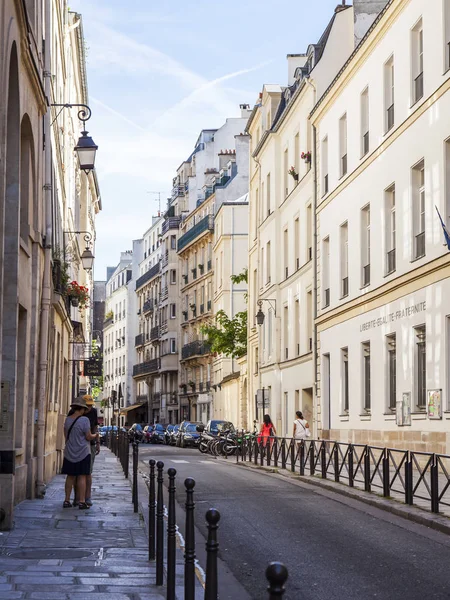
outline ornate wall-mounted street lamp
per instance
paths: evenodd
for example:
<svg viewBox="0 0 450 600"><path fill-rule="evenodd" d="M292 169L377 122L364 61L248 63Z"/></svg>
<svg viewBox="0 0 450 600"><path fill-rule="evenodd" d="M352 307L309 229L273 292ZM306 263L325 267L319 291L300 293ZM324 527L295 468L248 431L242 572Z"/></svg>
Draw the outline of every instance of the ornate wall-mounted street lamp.
<svg viewBox="0 0 450 600"><path fill-rule="evenodd" d="M80 108L78 115L79 120L83 122L83 128L82 134L77 143L74 149L77 153L79 161L80 168L87 174L94 169L96 153L98 147L85 129L85 122L90 119L92 113L90 108L88 105L80 104L67 104L52 104L50 106L61 107L61 111L65 108L71 108L75 107ZM56 120L60 113L58 113L53 122Z"/></svg>
<svg viewBox="0 0 450 600"><path fill-rule="evenodd" d="M68 231L64 231L62 235L71 234L84 234L84 240L86 243L86 247L80 257L82 262L83 268L87 271L92 270L95 257L90 249L91 245L92 237L92 233L85 231L73 231L75 232Z"/></svg>
<svg viewBox="0 0 450 600"><path fill-rule="evenodd" d="M276 317L276 300L274 299L260 299L257 303L259 308L258 313L257 311L256 318L257 324L261 326L264 324L265 316L264 312L263 312L261 307L263 302L268 302L274 312L274 316Z"/></svg>

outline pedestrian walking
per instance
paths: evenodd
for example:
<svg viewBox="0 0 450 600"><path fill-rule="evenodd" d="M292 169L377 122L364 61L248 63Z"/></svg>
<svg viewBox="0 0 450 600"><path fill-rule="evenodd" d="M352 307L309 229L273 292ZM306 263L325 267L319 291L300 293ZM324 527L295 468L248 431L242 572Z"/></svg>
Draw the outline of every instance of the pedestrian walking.
<svg viewBox="0 0 450 600"><path fill-rule="evenodd" d="M260 433L259 437L262 442L264 449L269 438L271 447L273 443L273 439L270 439L271 438L276 435L276 431L275 427L272 422L269 414L265 414L263 418L263 423L261 424Z"/></svg>
<svg viewBox="0 0 450 600"><path fill-rule="evenodd" d="M310 431L308 422L305 420L303 415L301 411L296 411L296 418L294 422L293 433L293 437L300 445L301 441L305 439L310 436Z"/></svg>
<svg viewBox="0 0 450 600"><path fill-rule="evenodd" d="M92 506L92 476L95 458L100 451L100 442L98 437L97 439L91 440L91 462L90 473L86 478L86 503L88 506ZM93 398L89 395L85 395L83 398L85 399L88 410L86 415L90 422L91 430L92 435L98 433L98 415Z"/></svg>
<svg viewBox="0 0 450 600"><path fill-rule="evenodd" d="M79 509L84 510L90 508L86 501L86 477L90 475L91 463L91 448L90 441L99 438L98 433L94 434L91 433L91 427L89 419L85 415L89 409L84 398L78 397L71 405L73 412L66 419L64 425L64 431L66 443L64 451L64 459L61 473L67 475L65 486L65 499L63 507L68 508L72 506L70 499L71 491L76 479L76 492Z"/></svg>

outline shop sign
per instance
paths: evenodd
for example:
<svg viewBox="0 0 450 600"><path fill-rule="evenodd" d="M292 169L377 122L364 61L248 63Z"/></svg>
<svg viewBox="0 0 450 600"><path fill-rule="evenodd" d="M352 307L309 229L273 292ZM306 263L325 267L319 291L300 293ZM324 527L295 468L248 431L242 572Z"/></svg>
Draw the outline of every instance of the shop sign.
<svg viewBox="0 0 450 600"><path fill-rule="evenodd" d="M436 389L434 390L427 390L427 414L428 418L434 420L438 419L442 419L442 414L441 389Z"/></svg>

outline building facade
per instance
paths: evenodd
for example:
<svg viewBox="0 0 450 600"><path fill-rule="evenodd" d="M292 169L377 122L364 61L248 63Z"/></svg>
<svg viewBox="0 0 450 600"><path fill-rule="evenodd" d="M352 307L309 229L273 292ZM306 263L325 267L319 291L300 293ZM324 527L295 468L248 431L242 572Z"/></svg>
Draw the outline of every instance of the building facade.
<svg viewBox="0 0 450 600"><path fill-rule="evenodd" d="M428 3L422 0L392 0L384 5L373 26L313 111L312 122L317 132L318 175L317 230L318 276L317 280L318 386L318 408L323 436L344 441L448 453L450 440L448 432L450 322L445 300L449 286L449 249L443 246L444 237L437 209L448 227L450 214L449 193L450 154L449 79L450 5L446 2Z"/></svg>

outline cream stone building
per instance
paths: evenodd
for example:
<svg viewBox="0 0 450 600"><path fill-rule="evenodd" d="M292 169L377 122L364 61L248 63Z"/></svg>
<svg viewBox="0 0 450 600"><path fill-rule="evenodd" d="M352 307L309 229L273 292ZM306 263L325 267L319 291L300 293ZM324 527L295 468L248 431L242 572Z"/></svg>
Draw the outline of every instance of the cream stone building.
<svg viewBox="0 0 450 600"><path fill-rule="evenodd" d="M449 452L450 391L449 386L450 318L446 300L450 291L450 256L436 208L448 228L450 215L449 179L450 175L450 3L419 0L394 0L382 3L384 8L330 87L322 94L310 116L316 132L317 173L317 246L318 266L317 289L317 413L322 436L332 439L426 451Z"/></svg>
<svg viewBox="0 0 450 600"><path fill-rule="evenodd" d="M39 3L10 0L2 4L0 15L0 136L0 392L0 530L13 526L13 505L27 497L44 496L46 484L62 465L63 435L62 426L72 395L88 387L89 382L82 374L83 361L90 346L90 308L82 310L69 300L68 283L74 280L92 290L91 274L82 269L81 255L85 248L80 232L88 236L91 250L95 239L95 216L101 207L98 183L93 170L87 175L80 170L74 149L82 129L76 109L53 106L57 104L88 104L82 20L79 14L68 11L66 3L49 0Z"/></svg>

